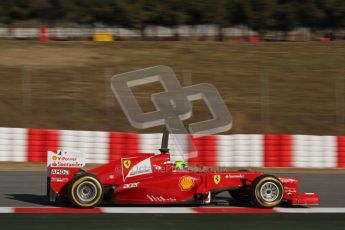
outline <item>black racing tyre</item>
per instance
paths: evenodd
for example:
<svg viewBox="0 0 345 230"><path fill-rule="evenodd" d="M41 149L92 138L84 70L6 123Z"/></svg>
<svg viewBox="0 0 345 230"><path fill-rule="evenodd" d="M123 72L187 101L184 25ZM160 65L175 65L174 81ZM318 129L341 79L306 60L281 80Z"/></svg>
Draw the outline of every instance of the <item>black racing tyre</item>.
<svg viewBox="0 0 345 230"><path fill-rule="evenodd" d="M272 208L279 205L282 200L284 195L284 191L283 186L281 182L277 177L269 175L261 175L255 179L251 185L250 194L251 201L253 202L255 206L265 208Z"/></svg>
<svg viewBox="0 0 345 230"><path fill-rule="evenodd" d="M104 195L104 190L102 184L96 176L92 174L84 174L75 177L70 182L68 188L68 198L71 203L75 206L81 208L90 208L98 206L102 200Z"/></svg>

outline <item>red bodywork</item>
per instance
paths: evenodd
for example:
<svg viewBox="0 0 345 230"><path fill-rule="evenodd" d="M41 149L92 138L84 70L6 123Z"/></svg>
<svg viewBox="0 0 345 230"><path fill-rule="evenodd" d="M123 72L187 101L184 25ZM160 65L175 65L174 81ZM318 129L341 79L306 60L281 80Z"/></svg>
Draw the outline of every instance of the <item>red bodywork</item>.
<svg viewBox="0 0 345 230"><path fill-rule="evenodd" d="M170 161L170 154L140 154L109 163L87 171L89 173L95 174L106 188L111 192L112 200L117 204L139 204L184 203L210 203L214 194L224 191L245 187L249 189L252 181L263 173L259 172L239 171L216 171L198 172L187 170L176 170L174 166ZM284 186L284 200L293 205L311 205L319 203L319 198L317 194L312 193L298 194L298 186L299 180L285 177L278 177ZM62 196L66 195L68 183L81 168L62 168L56 167L50 169L50 188L53 193ZM52 174L52 170L68 170L66 171L55 171Z"/></svg>

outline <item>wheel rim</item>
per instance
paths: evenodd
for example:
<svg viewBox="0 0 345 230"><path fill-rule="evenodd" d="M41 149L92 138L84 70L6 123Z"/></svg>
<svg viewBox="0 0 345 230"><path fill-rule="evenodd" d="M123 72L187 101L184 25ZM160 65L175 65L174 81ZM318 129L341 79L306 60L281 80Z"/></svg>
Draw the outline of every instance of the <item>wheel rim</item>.
<svg viewBox="0 0 345 230"><path fill-rule="evenodd" d="M97 188L95 184L89 181L84 181L77 186L76 193L79 200L84 203L88 203L93 201L96 198L97 194Z"/></svg>
<svg viewBox="0 0 345 230"><path fill-rule="evenodd" d="M280 195L280 193L278 185L272 182L266 182L261 186L260 191L260 197L261 197L263 201L268 203L273 202L279 199Z"/></svg>

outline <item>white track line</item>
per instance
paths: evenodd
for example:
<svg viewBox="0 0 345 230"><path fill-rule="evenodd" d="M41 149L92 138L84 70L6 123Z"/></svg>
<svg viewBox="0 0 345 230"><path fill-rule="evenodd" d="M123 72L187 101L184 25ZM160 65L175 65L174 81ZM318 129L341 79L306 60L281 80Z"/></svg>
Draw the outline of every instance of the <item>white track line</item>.
<svg viewBox="0 0 345 230"><path fill-rule="evenodd" d="M273 209L279 213L345 213L345 208L341 207L313 207L309 208L275 208Z"/></svg>
<svg viewBox="0 0 345 230"><path fill-rule="evenodd" d="M0 207L0 213L14 213L14 208L10 207Z"/></svg>
<svg viewBox="0 0 345 230"><path fill-rule="evenodd" d="M172 213L181 214L185 214L192 213L196 214L199 213L198 210L190 207L100 207L99 210L103 213L129 213L127 214L133 213L138 214L151 213L164 214L174 214ZM303 214L303 213L307 214L318 213L345 213L345 207L312 207L310 208L274 208L273 211L277 213L298 213ZM58 207L47 206L49 207L0 207L0 213L16 213L16 208L27 209L38 209L42 208L47 209L61 209ZM213 209L223 209L225 208L236 209L236 207L213 207ZM78 213L78 209L74 209L73 212ZM232 214L231 210L229 210L228 214ZM50 213L49 211L45 210L44 212ZM248 212L250 212L250 208L248 208ZM65 210L67 208L61 208ZM211 213L215 213L213 210ZM222 212L224 214L228 212Z"/></svg>
<svg viewBox="0 0 345 230"><path fill-rule="evenodd" d="M101 208L101 210L105 213L198 213L192 209L193 208L183 207L110 207L108 208Z"/></svg>

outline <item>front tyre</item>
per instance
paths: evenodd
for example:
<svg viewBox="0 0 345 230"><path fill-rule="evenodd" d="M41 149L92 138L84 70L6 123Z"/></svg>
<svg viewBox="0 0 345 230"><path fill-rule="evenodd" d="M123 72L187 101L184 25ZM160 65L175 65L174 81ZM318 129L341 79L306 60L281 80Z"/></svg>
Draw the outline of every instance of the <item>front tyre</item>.
<svg viewBox="0 0 345 230"><path fill-rule="evenodd" d="M69 183L68 190L68 198L73 205L77 207L84 208L90 208L98 206L102 200L103 199L104 191L102 184L96 176L91 174L85 174L76 177Z"/></svg>
<svg viewBox="0 0 345 230"><path fill-rule="evenodd" d="M279 179L277 177L269 175L263 175L256 178L251 185L250 193L251 199L255 206L259 207L268 208L272 208L279 205L282 200L284 195L284 191L283 186Z"/></svg>

